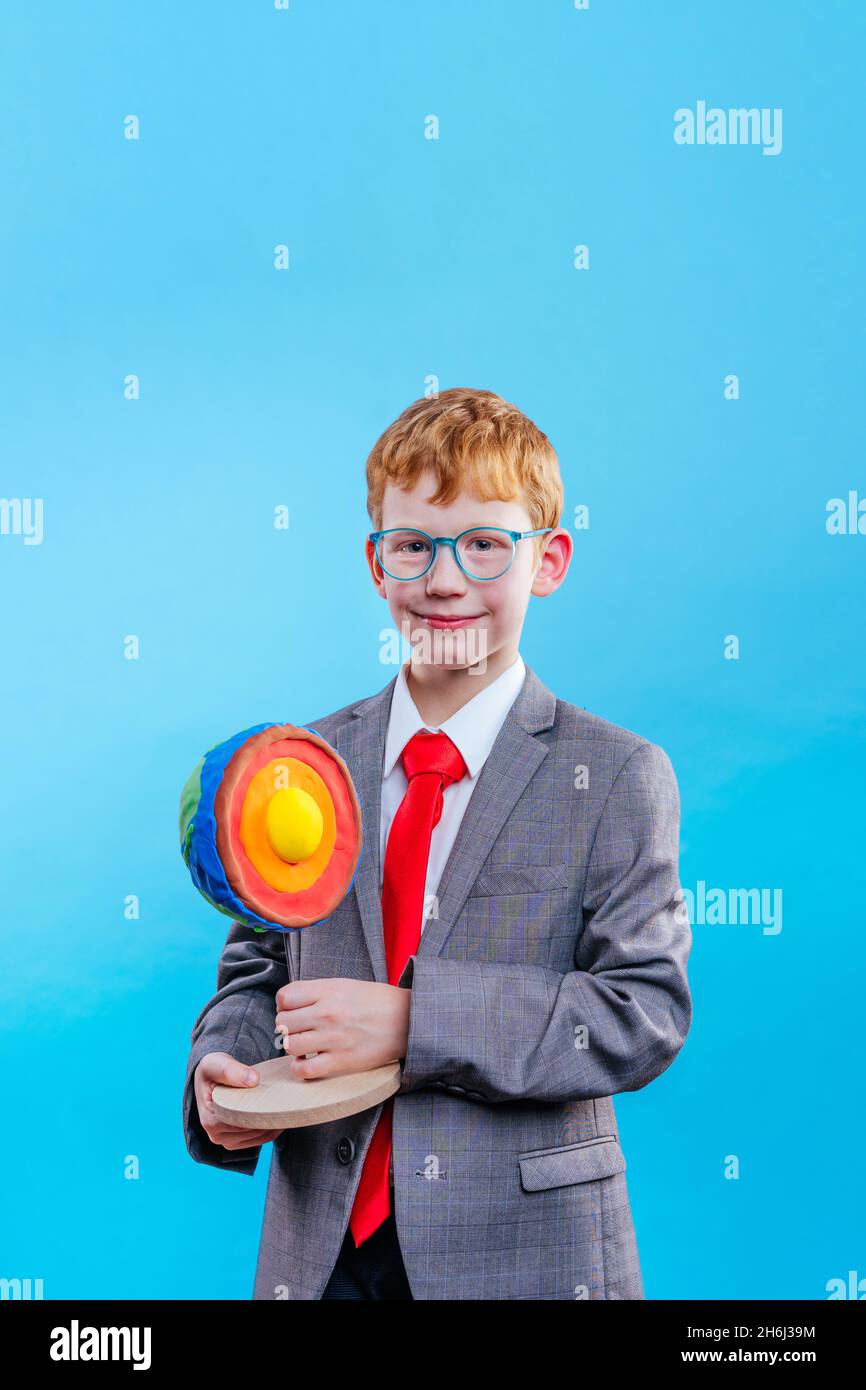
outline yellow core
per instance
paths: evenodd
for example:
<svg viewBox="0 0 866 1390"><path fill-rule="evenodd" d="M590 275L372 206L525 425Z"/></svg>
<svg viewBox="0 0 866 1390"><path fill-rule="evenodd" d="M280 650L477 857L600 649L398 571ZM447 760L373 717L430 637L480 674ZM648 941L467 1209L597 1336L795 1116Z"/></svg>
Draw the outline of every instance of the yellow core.
<svg viewBox="0 0 866 1390"><path fill-rule="evenodd" d="M309 859L319 847L322 839L324 827L322 812L312 795L300 787L291 786L277 791L268 803L266 814L266 830L269 843L276 854L287 863L297 863Z"/></svg>

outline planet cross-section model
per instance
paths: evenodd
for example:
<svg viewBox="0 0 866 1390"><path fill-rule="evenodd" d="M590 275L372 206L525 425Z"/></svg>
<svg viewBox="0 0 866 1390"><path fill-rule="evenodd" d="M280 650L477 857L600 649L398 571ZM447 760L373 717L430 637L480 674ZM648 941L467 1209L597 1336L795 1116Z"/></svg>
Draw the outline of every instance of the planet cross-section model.
<svg viewBox="0 0 866 1390"><path fill-rule="evenodd" d="M338 906L351 888L362 849L361 810L349 770L341 757L314 730L289 724L263 724L248 729L210 749L189 776L181 795L179 822L181 851L196 888L219 911L257 930L292 930L322 921Z"/></svg>

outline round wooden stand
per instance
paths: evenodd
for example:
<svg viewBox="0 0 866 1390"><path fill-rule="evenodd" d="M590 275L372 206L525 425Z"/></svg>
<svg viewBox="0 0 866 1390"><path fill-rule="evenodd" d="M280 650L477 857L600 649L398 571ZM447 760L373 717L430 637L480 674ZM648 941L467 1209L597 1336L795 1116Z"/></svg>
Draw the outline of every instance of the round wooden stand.
<svg viewBox="0 0 866 1390"><path fill-rule="evenodd" d="M217 1085L213 1089L212 1104L218 1116L228 1124L251 1129L290 1129L333 1121L374 1107L398 1091L401 1081L400 1063L396 1061L372 1070L327 1078L309 1079L297 1078L291 1074L292 1058L282 1057L253 1064L260 1079L258 1086L236 1087Z"/></svg>

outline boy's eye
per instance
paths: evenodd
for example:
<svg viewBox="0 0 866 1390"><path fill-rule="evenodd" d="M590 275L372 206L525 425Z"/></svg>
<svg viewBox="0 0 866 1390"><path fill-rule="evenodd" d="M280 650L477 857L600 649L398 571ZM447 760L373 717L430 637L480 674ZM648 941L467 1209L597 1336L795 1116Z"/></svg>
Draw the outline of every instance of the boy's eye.
<svg viewBox="0 0 866 1390"><path fill-rule="evenodd" d="M504 548L502 536L495 534L475 532L463 537L463 546L478 553L489 553L498 548Z"/></svg>
<svg viewBox="0 0 866 1390"><path fill-rule="evenodd" d="M384 536L384 555L392 560L401 559L416 559L430 554L430 541L424 534L410 530L404 530Z"/></svg>
<svg viewBox="0 0 866 1390"><path fill-rule="evenodd" d="M422 536L411 536L395 537L392 547L395 552L400 553L414 555L425 553L429 553L430 543Z"/></svg>

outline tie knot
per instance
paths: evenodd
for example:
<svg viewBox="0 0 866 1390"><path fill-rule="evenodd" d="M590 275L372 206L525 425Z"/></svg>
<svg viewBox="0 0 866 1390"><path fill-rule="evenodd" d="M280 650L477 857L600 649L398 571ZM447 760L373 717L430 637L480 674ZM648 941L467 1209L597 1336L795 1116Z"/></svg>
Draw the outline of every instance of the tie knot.
<svg viewBox="0 0 866 1390"><path fill-rule="evenodd" d="M443 778L443 787L460 780L468 770L459 750L446 733L421 730L408 741L401 754L401 760L406 776L410 783L414 777L421 773L436 773Z"/></svg>

